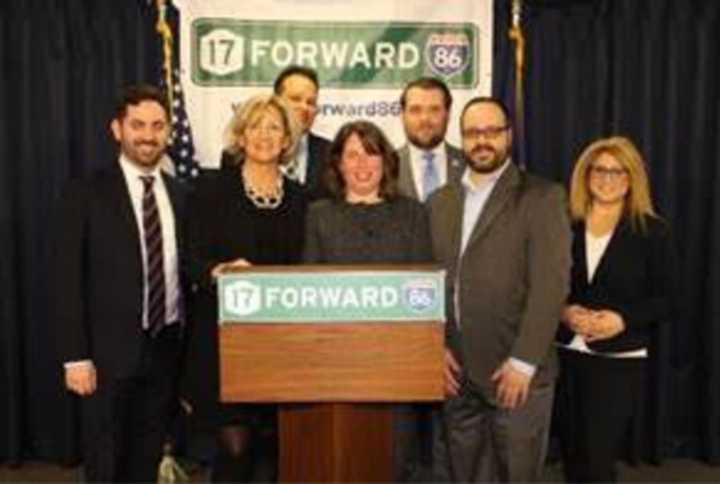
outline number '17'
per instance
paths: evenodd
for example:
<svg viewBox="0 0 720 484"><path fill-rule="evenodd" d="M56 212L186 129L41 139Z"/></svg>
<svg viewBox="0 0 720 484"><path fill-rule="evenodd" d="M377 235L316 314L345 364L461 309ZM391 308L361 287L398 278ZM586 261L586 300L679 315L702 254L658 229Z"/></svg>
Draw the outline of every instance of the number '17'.
<svg viewBox="0 0 720 484"><path fill-rule="evenodd" d="M235 45L235 39L216 39L209 42L210 52L210 65L217 65L217 54L221 53L224 48L224 57L222 62L224 65L228 65L232 51Z"/></svg>

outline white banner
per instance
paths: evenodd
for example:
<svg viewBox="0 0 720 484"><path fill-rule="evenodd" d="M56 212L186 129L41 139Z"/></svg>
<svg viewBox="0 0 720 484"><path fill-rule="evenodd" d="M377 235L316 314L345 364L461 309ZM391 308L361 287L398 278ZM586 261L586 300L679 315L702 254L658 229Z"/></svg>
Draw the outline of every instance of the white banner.
<svg viewBox="0 0 720 484"><path fill-rule="evenodd" d="M378 124L397 147L406 142L400 118L399 96L406 82L421 76L434 76L443 79L452 90L454 99L447 139L457 145L459 141L458 117L464 103L472 97L491 94L493 25L493 0L173 0L180 13L181 75L189 118L193 130L197 159L206 167L218 167L222 146L222 133L232 114L232 106L259 92L271 92L276 74L289 65L298 64L317 69L320 81L319 112L312 131L331 139L341 124L353 119L366 119Z"/></svg>

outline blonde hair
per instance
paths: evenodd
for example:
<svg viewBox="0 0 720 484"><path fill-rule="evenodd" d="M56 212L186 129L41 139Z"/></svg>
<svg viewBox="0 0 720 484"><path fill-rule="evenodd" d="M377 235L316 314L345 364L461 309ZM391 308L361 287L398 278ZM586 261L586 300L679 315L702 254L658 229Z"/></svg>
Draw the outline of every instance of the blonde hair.
<svg viewBox="0 0 720 484"><path fill-rule="evenodd" d="M241 143L241 139L248 127L269 109L275 109L280 113L285 131L289 141L288 146L281 152L279 163L286 164L295 157L298 143L301 135L301 130L286 101L276 95L266 95L260 94L252 97L245 101L241 106L235 107L233 116L226 127L223 135L225 150L233 156L234 164L240 163L244 155L244 148Z"/></svg>
<svg viewBox="0 0 720 484"><path fill-rule="evenodd" d="M629 188L624 201L624 211L634 227L646 230L646 216L656 217L652 202L649 181L642 156L636 146L627 138L620 136L607 137L595 141L585 148L576 162L572 174L570 192L570 207L571 215L574 220L585 220L591 208L592 202L592 197L589 190L589 176L592 165L601 154L607 154L615 159L627 172Z"/></svg>

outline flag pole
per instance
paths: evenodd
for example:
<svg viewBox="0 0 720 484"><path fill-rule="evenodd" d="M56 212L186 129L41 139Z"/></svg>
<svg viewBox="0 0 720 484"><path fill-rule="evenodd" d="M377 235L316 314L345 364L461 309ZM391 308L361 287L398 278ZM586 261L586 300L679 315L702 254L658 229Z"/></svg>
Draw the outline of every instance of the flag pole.
<svg viewBox="0 0 720 484"><path fill-rule="evenodd" d="M156 0L156 4L158 15L158 19L156 25L156 30L162 39L163 53L163 72L165 81L166 91L169 106L173 106L173 84L172 80L173 52L173 37L172 30L166 19L166 11L167 9L166 0Z"/></svg>
<svg viewBox="0 0 720 484"><path fill-rule="evenodd" d="M515 82L514 87L514 106L515 128L517 152L519 158L518 162L520 166L525 167L526 158L525 155L525 135L524 102L524 77L525 55L525 38L522 26L522 20L523 0L512 0L512 9L511 24L509 32L509 39L514 42L514 70L515 74L514 78Z"/></svg>

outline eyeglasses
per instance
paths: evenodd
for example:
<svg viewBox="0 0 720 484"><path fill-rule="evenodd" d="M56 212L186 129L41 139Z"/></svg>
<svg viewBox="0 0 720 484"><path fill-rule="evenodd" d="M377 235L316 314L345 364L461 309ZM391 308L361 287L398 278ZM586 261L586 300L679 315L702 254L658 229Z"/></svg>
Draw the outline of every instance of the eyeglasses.
<svg viewBox="0 0 720 484"><path fill-rule="evenodd" d="M597 178L606 178L612 181L616 181L620 179L628 173L626 169L622 168L609 168L601 166L591 166L590 171L591 175Z"/></svg>
<svg viewBox="0 0 720 484"><path fill-rule="evenodd" d="M496 139L508 130L509 126L491 126L486 128L467 128L462 131L463 138L470 140L477 140L483 137L492 140Z"/></svg>

